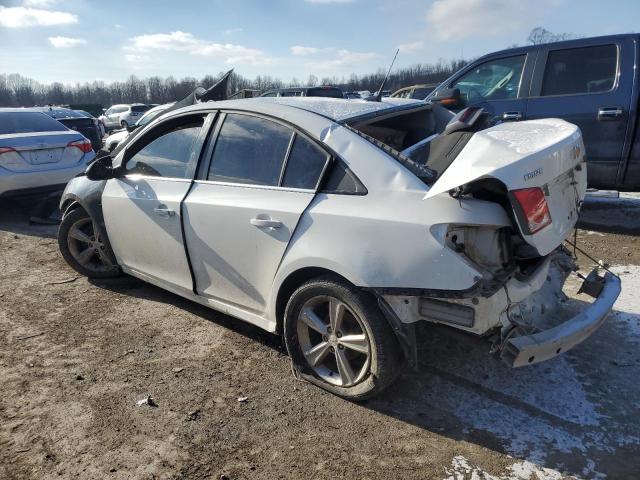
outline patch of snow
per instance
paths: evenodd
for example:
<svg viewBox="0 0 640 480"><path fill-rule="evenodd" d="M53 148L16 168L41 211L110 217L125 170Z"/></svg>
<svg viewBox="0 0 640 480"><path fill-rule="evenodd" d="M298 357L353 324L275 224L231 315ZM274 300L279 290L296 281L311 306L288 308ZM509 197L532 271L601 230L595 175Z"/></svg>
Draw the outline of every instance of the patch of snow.
<svg viewBox="0 0 640 480"><path fill-rule="evenodd" d="M640 343L640 298L638 292L640 292L640 266L633 265L627 266L616 266L611 270L620 276L622 283L622 291L614 306L615 313L613 317L619 325L626 329L630 339Z"/></svg>
<svg viewBox="0 0 640 480"><path fill-rule="evenodd" d="M563 477L562 473L552 469L540 467L533 463L528 461L517 462L507 468L509 472L504 475L496 476L490 474L478 467L471 464L464 456L459 455L452 458L451 468L446 470L447 477L443 480L464 480L468 479L475 480L560 480L563 478L576 478L574 477Z"/></svg>

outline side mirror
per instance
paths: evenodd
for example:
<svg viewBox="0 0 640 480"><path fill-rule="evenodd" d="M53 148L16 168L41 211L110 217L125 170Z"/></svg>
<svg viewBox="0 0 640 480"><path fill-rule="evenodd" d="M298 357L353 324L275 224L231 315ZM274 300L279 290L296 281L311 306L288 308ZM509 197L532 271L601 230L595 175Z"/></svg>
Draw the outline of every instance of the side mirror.
<svg viewBox="0 0 640 480"><path fill-rule="evenodd" d="M448 108L457 106L461 104L460 90L456 88L457 89L447 88L443 88L438 90L431 99L434 102L438 103L443 106Z"/></svg>
<svg viewBox="0 0 640 480"><path fill-rule="evenodd" d="M118 171L112 167L112 160L109 154L95 159L87 168L85 172L88 179L93 181L102 180L108 180L117 176Z"/></svg>

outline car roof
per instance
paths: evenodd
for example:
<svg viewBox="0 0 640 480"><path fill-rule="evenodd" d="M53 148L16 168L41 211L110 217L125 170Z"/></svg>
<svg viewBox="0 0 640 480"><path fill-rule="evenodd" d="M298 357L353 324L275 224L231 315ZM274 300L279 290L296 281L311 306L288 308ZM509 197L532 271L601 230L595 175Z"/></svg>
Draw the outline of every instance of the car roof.
<svg viewBox="0 0 640 480"><path fill-rule="evenodd" d="M396 99L384 98L381 102L377 102L354 99L353 100L324 97L257 97L251 98L202 103L182 109L176 111L192 111L239 108L243 110L260 112L266 107L283 106L285 110L289 107L314 113L339 123L347 122L356 118L406 109L427 104L423 101L411 99Z"/></svg>
<svg viewBox="0 0 640 480"><path fill-rule="evenodd" d="M43 113L38 111L31 108L17 107L19 108L13 107L1 107L0 109L0 113Z"/></svg>
<svg viewBox="0 0 640 480"><path fill-rule="evenodd" d="M640 35L636 33L630 33L628 34L622 34L601 36L581 38L574 39L535 45L530 45L505 49L489 53L478 58L478 60L485 57L513 53L513 54L530 52L529 51L541 48L551 48L555 49L559 47L570 48L576 48L581 46L585 46L589 42L596 40L604 42L610 41L612 42L629 38L636 38Z"/></svg>
<svg viewBox="0 0 640 480"><path fill-rule="evenodd" d="M89 118L86 114L79 111L66 108L62 107L32 107L27 110L38 111L44 113L57 119L60 118Z"/></svg>

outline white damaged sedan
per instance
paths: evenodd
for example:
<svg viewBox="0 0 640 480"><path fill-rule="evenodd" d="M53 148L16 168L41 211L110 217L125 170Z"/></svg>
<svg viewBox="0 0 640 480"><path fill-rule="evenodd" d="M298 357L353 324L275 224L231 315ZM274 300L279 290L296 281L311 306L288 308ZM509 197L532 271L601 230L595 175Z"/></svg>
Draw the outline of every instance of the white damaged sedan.
<svg viewBox="0 0 640 480"><path fill-rule="evenodd" d="M556 308L565 278L575 266L562 244L575 225L586 188L586 163L580 129L561 120L549 119L487 126L482 110L466 109L454 117L441 107L419 101L349 101L336 99L283 97L210 102L170 111L135 133L111 155L94 162L84 175L69 182L60 204L64 214L59 233L59 246L66 261L80 273L95 277L117 276L123 272L267 330L284 335L294 367L302 377L338 395L357 400L374 396L393 381L403 365L415 363L415 322L435 322L486 337L508 365L519 366L547 360L579 344L601 325L621 290L618 277L591 272L582 289L596 299L573 318L560 318Z"/></svg>

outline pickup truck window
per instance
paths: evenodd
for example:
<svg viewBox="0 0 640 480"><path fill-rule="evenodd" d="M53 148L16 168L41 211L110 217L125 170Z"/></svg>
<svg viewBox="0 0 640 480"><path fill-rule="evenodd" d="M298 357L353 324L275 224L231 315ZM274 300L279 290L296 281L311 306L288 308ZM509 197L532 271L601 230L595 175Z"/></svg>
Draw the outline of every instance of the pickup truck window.
<svg viewBox="0 0 640 480"><path fill-rule="evenodd" d="M511 57L490 60L475 67L453 83L450 87L459 89L463 106L471 105L488 100L501 100L517 98L526 55L519 55Z"/></svg>
<svg viewBox="0 0 640 480"><path fill-rule="evenodd" d="M542 89L542 96L605 92L613 89L617 66L617 46L612 44L589 47L555 50L549 53L544 75Z"/></svg>

